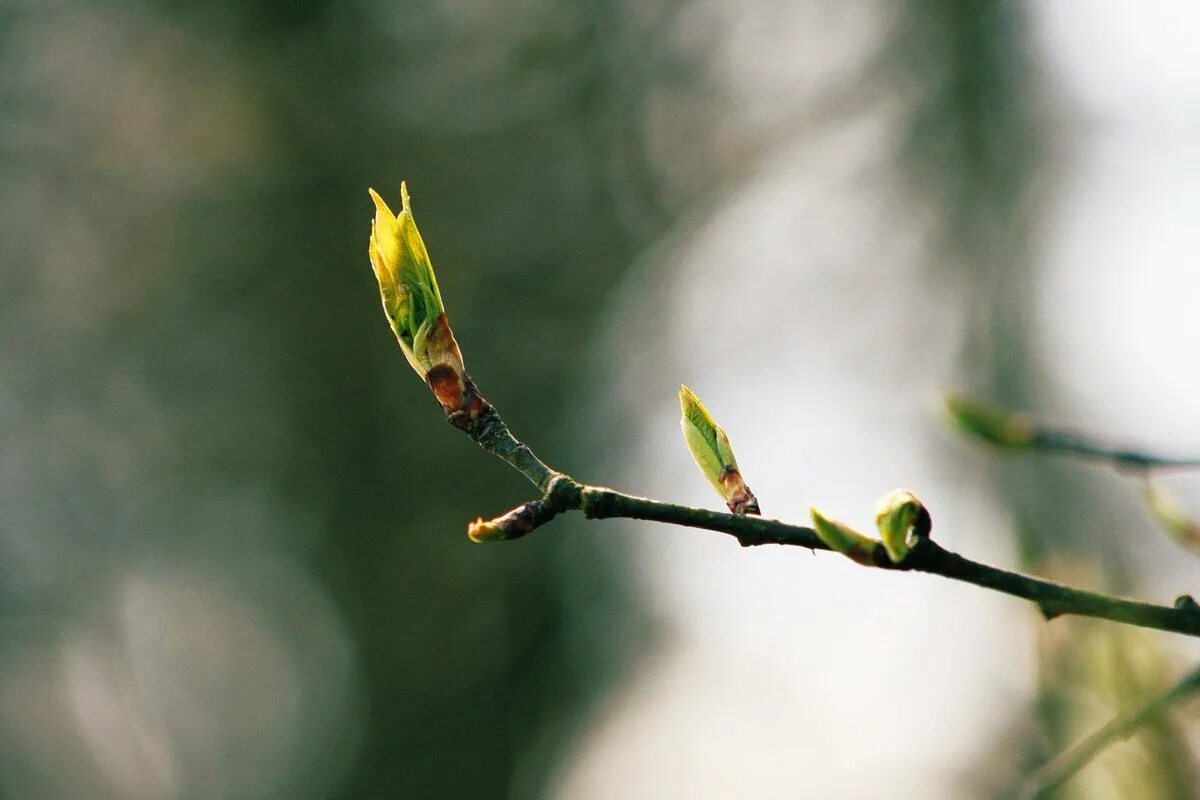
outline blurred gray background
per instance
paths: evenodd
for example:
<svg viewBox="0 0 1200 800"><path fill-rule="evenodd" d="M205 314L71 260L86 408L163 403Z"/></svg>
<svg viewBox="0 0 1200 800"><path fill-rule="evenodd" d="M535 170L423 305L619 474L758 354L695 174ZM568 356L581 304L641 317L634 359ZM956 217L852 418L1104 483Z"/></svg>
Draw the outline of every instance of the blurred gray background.
<svg viewBox="0 0 1200 800"><path fill-rule="evenodd" d="M372 185L392 199L405 178L469 369L515 431L550 463L584 480L719 508L679 440L674 390L693 385L729 432L767 515L803 520L811 503L866 528L874 497L906 485L931 505L938 539L979 559L1162 601L1196 588L1198 563L1148 522L1134 482L1093 467L1039 457L1007 458L958 440L936 417L937 392L953 386L1063 422L1173 452L1200 451L1196 251L1200 248L1200 10L1192 3L716 1L371 2L7 0L0 15L0 798L1008 798L1030 770L1120 709L1165 686L1200 650L1174 638L1061 619L1046 626L1022 603L927 577L870 573L823 554L755 549L702 532L566 518L512 545L471 545L464 524L531 498L529 485L447 426L386 329L366 255ZM1068 798L1197 798L1195 708L1185 706L1104 755L1061 794ZM1200 510L1200 486L1180 475L1169 486Z"/></svg>

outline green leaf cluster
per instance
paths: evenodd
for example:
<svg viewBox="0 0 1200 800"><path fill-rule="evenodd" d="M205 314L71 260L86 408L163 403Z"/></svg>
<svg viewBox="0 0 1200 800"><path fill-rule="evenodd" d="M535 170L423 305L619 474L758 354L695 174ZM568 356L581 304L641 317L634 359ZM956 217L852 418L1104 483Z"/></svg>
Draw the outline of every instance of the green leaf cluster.
<svg viewBox="0 0 1200 800"><path fill-rule="evenodd" d="M424 378L432 365L427 349L427 340L444 310L441 294L427 251L414 219L406 184L401 183L402 208L399 215L394 214L380 195L373 189L368 190L376 208L369 245L371 263L379 284L385 315L410 364Z"/></svg>

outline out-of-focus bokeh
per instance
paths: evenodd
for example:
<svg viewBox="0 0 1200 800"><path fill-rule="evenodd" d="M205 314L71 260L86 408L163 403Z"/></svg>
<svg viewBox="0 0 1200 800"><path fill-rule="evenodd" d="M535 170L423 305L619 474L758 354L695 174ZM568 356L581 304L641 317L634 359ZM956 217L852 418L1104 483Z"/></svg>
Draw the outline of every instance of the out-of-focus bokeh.
<svg viewBox="0 0 1200 800"><path fill-rule="evenodd" d="M387 331L366 256L371 184L391 198L406 178L469 369L515 431L548 461L584 480L719 508L679 438L674 393L680 381L695 387L734 439L743 470L768 515L803 520L811 503L866 528L876 496L907 485L931 506L938 539L979 559L1165 602L1196 587L1200 562L1157 530L1138 506L1139 484L1101 468L1041 457L1007 458L955 438L936 417L937 391L954 386L1053 419L1171 452L1200 452L1200 379L1193 350L1200 337L1200 92L1199 9L1190 3L735 2L711 0L468 2L10 0L0 10L0 796L6 799L405 798L1009 798L1031 770L1116 712L1165 687L1200 651L1179 638L1058 619L1048 626L1020 602L929 577L873 573L832 557L774 547L747 551L711 533L565 517L520 543L470 545L464 524L532 497L522 479L448 427ZM1062 798L1197 798L1195 707L1184 706L1105 754L1062 793ZM1180 474L1169 485L1200 511L1200 484Z"/></svg>

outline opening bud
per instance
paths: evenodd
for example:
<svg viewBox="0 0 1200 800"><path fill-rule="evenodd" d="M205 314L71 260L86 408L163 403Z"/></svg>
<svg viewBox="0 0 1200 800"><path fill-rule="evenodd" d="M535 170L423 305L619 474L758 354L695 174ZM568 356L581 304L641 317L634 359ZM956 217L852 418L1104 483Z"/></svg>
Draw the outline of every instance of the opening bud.
<svg viewBox="0 0 1200 800"><path fill-rule="evenodd" d="M462 410L469 400L468 381L461 353L448 322L436 278L429 257L413 216L406 184L401 183L401 212L396 216L375 189L368 190L376 208L369 243L370 262L378 282L385 315L410 365L427 382L446 411Z"/></svg>
<svg viewBox="0 0 1200 800"><path fill-rule="evenodd" d="M706 478L724 500L731 511L736 514L760 514L758 501L743 479L726 433L714 420L699 398L686 386L681 386L679 397L682 412L681 427L685 441L696 463Z"/></svg>
<svg viewBox="0 0 1200 800"><path fill-rule="evenodd" d="M467 536L473 541L477 542L498 541L510 538L505 526L494 520L485 520L481 517L468 524Z"/></svg>
<svg viewBox="0 0 1200 800"><path fill-rule="evenodd" d="M832 550L846 556L857 563L869 566L875 566L874 555L878 541L858 532L843 522L829 518L815 507L810 507L810 514L814 529L820 539Z"/></svg>
<svg viewBox="0 0 1200 800"><path fill-rule="evenodd" d="M997 446L1013 448L1031 447L1036 437L1036 427L1032 418L1024 414L985 404L963 395L951 393L944 398L944 406L948 415L955 424L964 431Z"/></svg>
<svg viewBox="0 0 1200 800"><path fill-rule="evenodd" d="M918 539L928 536L930 528L930 518L927 511L919 499L912 493L906 490L894 490L883 497L876 503L876 522L883 544L892 563L901 563Z"/></svg>

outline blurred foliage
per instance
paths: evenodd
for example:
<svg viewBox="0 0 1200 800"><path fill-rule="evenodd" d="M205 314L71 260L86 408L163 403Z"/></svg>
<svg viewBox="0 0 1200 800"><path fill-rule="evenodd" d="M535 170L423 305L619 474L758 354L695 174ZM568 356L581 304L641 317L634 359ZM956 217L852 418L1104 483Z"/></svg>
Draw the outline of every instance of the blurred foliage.
<svg viewBox="0 0 1200 800"><path fill-rule="evenodd" d="M642 89L609 58L665 9L650 7L620 23L589 3L536 3L504 9L483 4L192 2L109 4L83 1L10 6L4 13L0 193L11 212L0 223L9 266L3 272L3 374L5 619L20 628L32 609L63 608L55 623L66 637L90 602L153 559L188 571L209 560L225 576L250 557L291 564L324 584L353 644L354 667L307 680L341 682L355 697L333 716L301 697L302 736L330 744L295 750L290 787L258 787L244 796L296 796L339 784L344 798L533 796L570 736L573 718L632 642L612 559L588 544L574 544L568 525L514 547L481 550L464 538L465 521L526 499L530 487L449 430L382 324L364 245L371 213L368 184L392 193L401 176L410 182L469 364L511 425L551 459L586 468L590 454L565 436L584 349L608 291L639 248L663 228L646 214L632 230L617 212L614 189L647 205L656 202L613 174L649 184L629 120ZM8 752L8 781L36 787L42 766ZM202 760L183 768L188 797L200 797ZM16 664L30 643L19 635L5 641L9 664ZM303 663L295 635L284 646Z"/></svg>
<svg viewBox="0 0 1200 800"><path fill-rule="evenodd" d="M963 352L970 387L1006 406L1035 409L1051 401L1027 341L1028 242L1044 136L1031 85L1022 6L997 2L908 1L865 83L742 137L704 57L718 33L687 19L693 3L536 0L524 4L147 0L129 3L18 0L0 8L0 229L5 265L0 276L0 511L0 718L0 794L24 797L94 796L97 770L144 777L108 796L220 797L537 797L589 703L638 644L639 620L623 595L622 566L571 521L509 547L469 545L464 524L529 499L529 486L447 427L383 324L364 245L372 212L368 184L389 195L407 178L470 371L516 432L548 460L587 480L602 454L571 432L596 395L588 352L607 298L637 255L674 230L710 189L737 181L764 150L829 114L845 114L897 69L907 80L910 127L896 158L914 195L940 223L929 259L978 309ZM1049 649L1039 710L1044 743L1029 763L1061 746L1123 698L1140 697L1162 681L1153 647L1107 629ZM1085 482L1036 461L996 469L1032 566L1070 548L1093 552L1119 586L1122 543L1098 538L1108 507ZM1165 722L1131 745L1138 785L1160 785L1163 797L1186 797L1177 739ZM143 751L98 751L63 707L107 734L125 719ZM88 706L109 685L125 688L121 708ZM289 713L276 719L256 700L271 690ZM971 789L987 797L1002 779ZM1010 741L996 751L1029 753Z"/></svg>
<svg viewBox="0 0 1200 800"><path fill-rule="evenodd" d="M1116 714L1132 712L1149 699L1163 692L1175 678L1148 632L1072 621L1072 626L1047 638L1043 648L1042 679L1046 690L1041 700L1045 716L1064 721L1040 741L1045 748L1039 760L1047 760L1105 724ZM1170 715L1159 715L1128 739L1112 744L1060 790L1061 797L1124 800L1145 797L1179 800L1195 797L1195 776L1190 751Z"/></svg>
<svg viewBox="0 0 1200 800"><path fill-rule="evenodd" d="M963 345L963 376L984 395L1011 409L1045 407L1055 400L1034 353L1030 327L1033 268L1029 248L1044 191L1035 177L1050 155L1047 129L1029 49L1032 41L1023 7L1008 3L980 0L976 2L908 2L879 65L905 64L919 87L899 163L909 174L911 192L932 207L941 232L929 248L932 265L965 288L967 307L976 310ZM1073 620L1060 640L1043 644L1044 663L1035 710L1037 732L1013 722L1017 733L996 743L996 764L975 771L979 781L966 790L979 797L1010 797L1028 772L1101 723L1123 703L1144 699L1162 687L1161 657L1154 637ZM1021 553L1029 569L1051 574L1065 553L1082 564L1086 585L1122 588L1128 580L1123 560L1137 543L1113 535L1113 498L1084 477L1078 467L1048 458L993 461L998 492L1013 515ZM1137 757L1109 757L1111 786L1102 794L1081 793L1070 797L1191 797L1193 789L1184 749L1165 720L1136 739ZM1091 709L1080 708L1075 698L1091 693ZM1028 709L1016 709L1015 719L1028 721ZM1028 747L1032 735L1040 746Z"/></svg>

